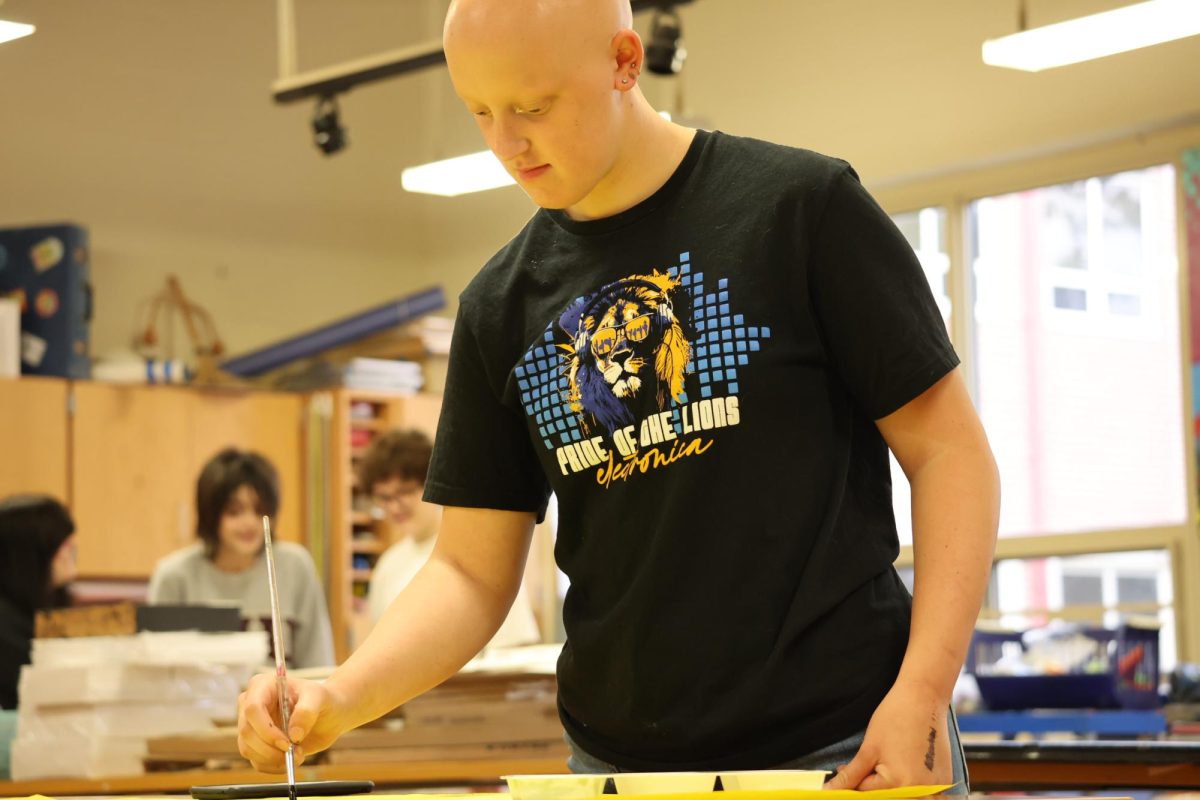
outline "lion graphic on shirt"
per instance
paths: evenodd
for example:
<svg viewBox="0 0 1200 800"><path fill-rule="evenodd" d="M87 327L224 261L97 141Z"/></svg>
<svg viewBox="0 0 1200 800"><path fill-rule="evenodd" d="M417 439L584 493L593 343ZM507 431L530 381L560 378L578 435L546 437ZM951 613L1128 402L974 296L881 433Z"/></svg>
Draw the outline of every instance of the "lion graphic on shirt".
<svg viewBox="0 0 1200 800"><path fill-rule="evenodd" d="M637 421L636 409L644 408L644 397L651 392L660 411L666 408L668 397L680 401L684 392L684 379L692 351L670 301L679 281L656 271L649 275L635 275L606 286L575 304L560 316L559 325L571 338L571 344L560 345L568 382L568 401L586 433L600 428L610 434Z"/></svg>

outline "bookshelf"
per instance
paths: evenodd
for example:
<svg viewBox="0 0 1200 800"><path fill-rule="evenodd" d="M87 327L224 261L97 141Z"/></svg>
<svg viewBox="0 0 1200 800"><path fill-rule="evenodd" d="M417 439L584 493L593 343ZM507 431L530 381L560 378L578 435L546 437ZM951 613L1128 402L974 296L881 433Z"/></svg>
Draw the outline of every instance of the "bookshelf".
<svg viewBox="0 0 1200 800"><path fill-rule="evenodd" d="M331 400L327 482L329 503L326 512L329 527L328 546L329 603L336 655L339 662L344 661L371 628L366 606L366 595L372 570L379 556L392 542L390 526L374 513L368 493L357 481L357 465L364 451L377 434L397 428L417 428L433 438L441 405L441 395L426 393L411 395L374 391L339 389L326 394Z"/></svg>

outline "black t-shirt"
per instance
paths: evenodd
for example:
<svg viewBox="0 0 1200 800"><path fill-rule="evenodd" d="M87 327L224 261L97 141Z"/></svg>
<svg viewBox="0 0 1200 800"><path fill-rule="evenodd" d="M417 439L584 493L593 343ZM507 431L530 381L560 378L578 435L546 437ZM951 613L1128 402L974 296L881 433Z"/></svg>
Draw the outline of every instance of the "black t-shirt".
<svg viewBox="0 0 1200 800"><path fill-rule="evenodd" d="M895 680L907 641L911 600L891 565L898 553L887 448L874 423L925 391L959 362L913 250L844 162L805 151L717 133L699 132L679 168L658 192L629 211L586 223L543 209L484 268L462 295L426 498L439 504L542 512L552 489L560 502L556 561L571 581L563 610L567 639L558 667L561 719L575 742L601 759L629 769L763 768L797 757L859 731Z"/></svg>
<svg viewBox="0 0 1200 800"><path fill-rule="evenodd" d="M0 709L13 709L17 708L19 676L22 666L30 663L31 643L34 633L34 620L31 614L19 608L6 598L0 595Z"/></svg>

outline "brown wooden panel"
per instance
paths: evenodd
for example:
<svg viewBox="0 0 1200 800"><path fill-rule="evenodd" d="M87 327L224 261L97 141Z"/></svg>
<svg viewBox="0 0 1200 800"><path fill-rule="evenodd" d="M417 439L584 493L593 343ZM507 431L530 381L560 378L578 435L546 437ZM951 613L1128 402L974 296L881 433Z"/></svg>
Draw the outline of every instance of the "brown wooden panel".
<svg viewBox="0 0 1200 800"><path fill-rule="evenodd" d="M351 395L345 390L338 390L333 393L333 411L327 474L330 507L329 552L329 602L336 660L341 664L353 650L352 614L353 607L351 569L352 505L354 474L351 455L349 411L352 402Z"/></svg>
<svg viewBox="0 0 1200 800"><path fill-rule="evenodd" d="M79 531L79 564L82 577L148 577L158 559L194 540L193 479L191 414L192 396L188 389L150 386L119 386L96 383L79 383L74 386L75 398L71 471L74 514Z"/></svg>
<svg viewBox="0 0 1200 800"><path fill-rule="evenodd" d="M279 472L281 487L281 506L276 525L280 539L305 543L303 419L304 398L300 395L258 392L251 392L195 391L193 396L192 471L196 477L204 463L223 448L230 446L259 452L270 460Z"/></svg>
<svg viewBox="0 0 1200 800"><path fill-rule="evenodd" d="M68 503L68 425L67 402L69 383L62 379L29 377L18 379L0 379L0 493L0 497L21 493L45 493Z"/></svg>

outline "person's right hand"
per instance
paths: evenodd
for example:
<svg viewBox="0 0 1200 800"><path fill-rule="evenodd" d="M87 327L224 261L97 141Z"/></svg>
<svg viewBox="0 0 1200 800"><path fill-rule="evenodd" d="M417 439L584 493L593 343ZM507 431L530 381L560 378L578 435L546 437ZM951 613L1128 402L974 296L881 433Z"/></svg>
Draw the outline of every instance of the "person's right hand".
<svg viewBox="0 0 1200 800"><path fill-rule="evenodd" d="M305 757L328 748L346 729L338 720L341 705L336 695L321 683L300 679L288 679L291 711L289 735L281 730L278 702L278 690L274 675L260 674L252 679L238 701L238 750L257 769L264 772L280 773L285 770L285 755L290 741L295 743L295 762L298 766Z"/></svg>

